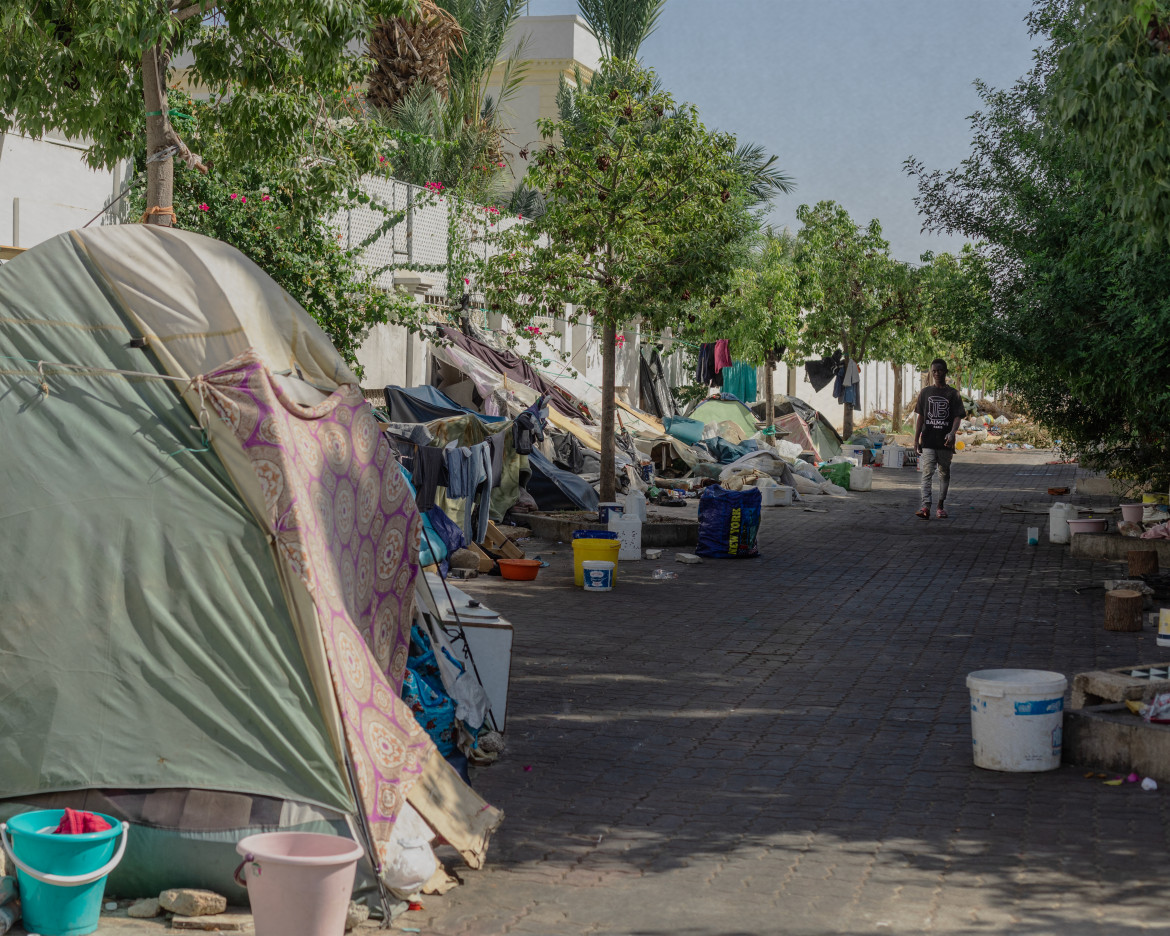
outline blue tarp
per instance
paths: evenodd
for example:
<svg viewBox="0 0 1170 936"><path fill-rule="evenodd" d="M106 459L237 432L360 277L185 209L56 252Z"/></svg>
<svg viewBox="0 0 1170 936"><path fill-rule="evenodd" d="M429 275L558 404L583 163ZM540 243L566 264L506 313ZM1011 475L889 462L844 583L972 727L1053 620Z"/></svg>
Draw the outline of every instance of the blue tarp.
<svg viewBox="0 0 1170 936"><path fill-rule="evenodd" d="M384 388L387 411L391 422L403 423L419 423L461 415L471 414L486 422L504 422L506 417L485 415L461 406L435 387L425 385L408 388L390 385Z"/></svg>
<svg viewBox="0 0 1170 936"><path fill-rule="evenodd" d="M579 476L558 468L538 450L534 449L528 457L532 474L524 487L542 510L552 510L576 507L584 510L593 511L598 510L599 496L593 487Z"/></svg>
<svg viewBox="0 0 1170 936"><path fill-rule="evenodd" d="M723 465L729 464L757 450L754 441L752 446L734 444L721 437L700 439L697 444L704 447Z"/></svg>
<svg viewBox="0 0 1170 936"><path fill-rule="evenodd" d="M689 445L694 445L700 440L704 427L704 423L690 418L678 416L669 416L662 419L667 434Z"/></svg>

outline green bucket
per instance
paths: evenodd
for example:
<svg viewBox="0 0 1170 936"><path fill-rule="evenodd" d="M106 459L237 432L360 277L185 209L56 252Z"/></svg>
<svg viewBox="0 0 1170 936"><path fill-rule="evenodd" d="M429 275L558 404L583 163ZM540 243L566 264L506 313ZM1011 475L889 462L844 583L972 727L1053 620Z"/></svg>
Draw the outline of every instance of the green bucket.
<svg viewBox="0 0 1170 936"><path fill-rule="evenodd" d="M64 810L39 810L21 814L0 825L0 842L17 869L24 929L45 936L85 936L98 928L107 875L117 866L124 852L128 833L128 824L97 812L112 827L105 831L72 835L54 833L64 815ZM115 853L116 840L120 834L121 840Z"/></svg>

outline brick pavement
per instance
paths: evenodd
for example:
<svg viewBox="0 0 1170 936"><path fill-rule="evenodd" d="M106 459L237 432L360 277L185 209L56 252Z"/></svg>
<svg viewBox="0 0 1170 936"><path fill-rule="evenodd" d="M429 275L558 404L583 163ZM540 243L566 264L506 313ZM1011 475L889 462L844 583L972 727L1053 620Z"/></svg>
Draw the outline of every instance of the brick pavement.
<svg viewBox="0 0 1170 936"><path fill-rule="evenodd" d="M508 814L483 871L459 870L466 884L400 921L435 936L510 934L822 934L905 933L1122 934L1170 929L1170 913L1160 861L1166 853L1170 790L1147 793L1085 779L1076 767L1034 775L987 772L971 766L966 672L989 667L1040 668L1072 673L1165 657L1150 634L1110 634L1100 627L1103 592L1074 593L1074 586L1101 581L1111 566L1070 559L1066 546L1025 546L1025 526L1046 526L1045 518L1002 512L1002 502L1048 502L1047 486L1072 483L1074 467L1042 465L1044 454L974 453L957 458L948 521L915 520L917 474L909 470L878 472L873 493L809 502L828 513L766 509L758 559L685 566L665 559L622 564L617 590L590 596L571 587L569 544L536 546L553 563L534 584L477 578L466 589L513 620L515 636L507 754L475 781L480 792ZM655 566L680 573L675 581L651 581Z"/></svg>

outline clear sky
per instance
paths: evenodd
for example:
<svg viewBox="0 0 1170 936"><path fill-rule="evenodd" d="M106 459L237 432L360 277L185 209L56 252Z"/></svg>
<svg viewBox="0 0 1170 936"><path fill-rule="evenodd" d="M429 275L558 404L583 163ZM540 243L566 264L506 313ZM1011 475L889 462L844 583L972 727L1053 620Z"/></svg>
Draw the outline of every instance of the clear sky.
<svg viewBox="0 0 1170 936"><path fill-rule="evenodd" d="M695 103L707 125L763 145L796 181L796 192L776 199L772 222L795 229L798 205L829 199L842 203L859 224L878 217L896 258L915 261L924 250L957 250L962 240L924 235L913 201L915 186L901 167L911 154L933 168L955 167L969 152L970 129L966 118L980 106L972 82L979 78L996 87L1008 86L1031 67L1033 46L1024 21L1031 0L668 0L656 31L642 47L642 60L655 69L675 98ZM576 0L530 0L531 15L575 13Z"/></svg>

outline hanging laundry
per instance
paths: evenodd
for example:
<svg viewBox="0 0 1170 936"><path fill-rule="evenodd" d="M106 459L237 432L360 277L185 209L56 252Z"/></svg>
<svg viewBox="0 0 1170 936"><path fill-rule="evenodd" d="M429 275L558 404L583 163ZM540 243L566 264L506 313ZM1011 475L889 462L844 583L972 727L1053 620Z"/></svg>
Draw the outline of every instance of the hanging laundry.
<svg viewBox="0 0 1170 936"><path fill-rule="evenodd" d="M730 353L728 339L720 339L715 342L714 357L714 363L716 372L720 372L725 368L731 366L733 362Z"/></svg>
<svg viewBox="0 0 1170 936"><path fill-rule="evenodd" d="M814 390L818 392L835 379L837 370L844 364L844 356L842 350L838 349L831 356L820 360L808 360L805 364L806 375Z"/></svg>
<svg viewBox="0 0 1170 936"><path fill-rule="evenodd" d="M453 443L442 449L444 456L449 477L447 488L448 496L454 498L464 498L473 496L475 492L474 481L476 471L472 464L473 455L471 449L466 447L456 447Z"/></svg>
<svg viewBox="0 0 1170 936"><path fill-rule="evenodd" d="M750 404L756 401L757 389L757 372L755 367L744 362L740 361L723 370L723 394L731 394L741 402L746 404Z"/></svg>
<svg viewBox="0 0 1170 936"><path fill-rule="evenodd" d="M412 462L411 479L416 489L416 505L420 511L425 512L435 505L436 488L448 481L444 451L436 447L415 445L411 453Z"/></svg>
<svg viewBox="0 0 1170 936"><path fill-rule="evenodd" d="M501 484L503 476L503 461L505 450L505 432L500 432L486 439L491 455L491 484L492 488L498 488Z"/></svg>

